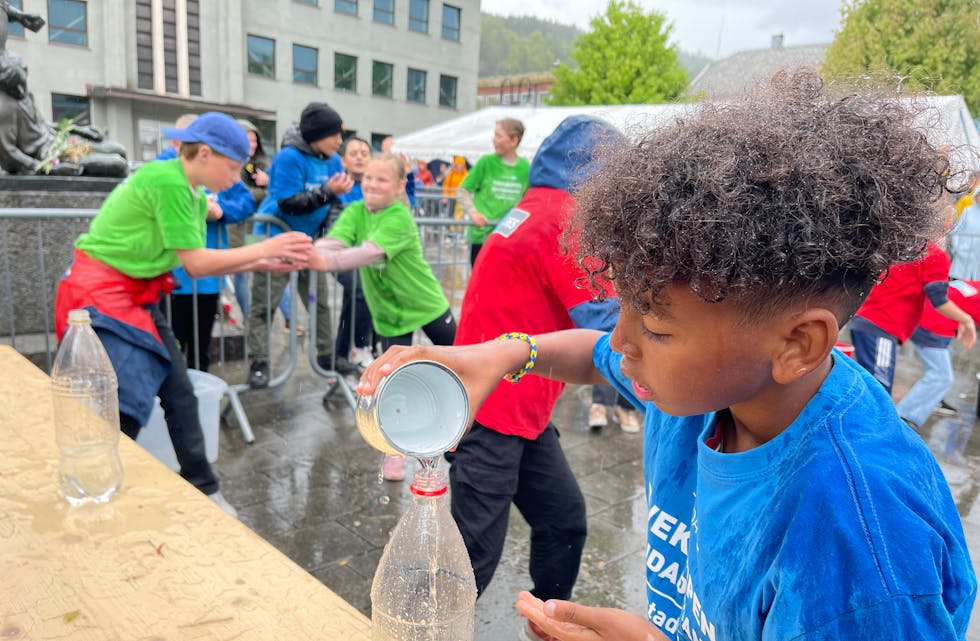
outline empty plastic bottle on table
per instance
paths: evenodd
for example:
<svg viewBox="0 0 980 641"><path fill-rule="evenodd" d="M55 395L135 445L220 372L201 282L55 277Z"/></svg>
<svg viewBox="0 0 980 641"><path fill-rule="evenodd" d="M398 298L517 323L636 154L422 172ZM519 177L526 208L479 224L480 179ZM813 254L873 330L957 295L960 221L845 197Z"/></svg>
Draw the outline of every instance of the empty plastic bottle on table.
<svg viewBox="0 0 980 641"><path fill-rule="evenodd" d="M123 471L118 452L120 433L117 380L114 369L102 344L94 330L87 309L76 309L69 312L69 327L61 343L51 372L56 440L60 453L58 476L59 487L69 503L79 505L90 501L100 503L108 501L122 486Z"/></svg>
<svg viewBox="0 0 980 641"><path fill-rule="evenodd" d="M380 560L371 588L373 635L374 641L472 641L476 596L475 578L466 548L446 502L446 474L437 468L423 467L415 476L411 488L413 499L411 506L397 524Z"/></svg>

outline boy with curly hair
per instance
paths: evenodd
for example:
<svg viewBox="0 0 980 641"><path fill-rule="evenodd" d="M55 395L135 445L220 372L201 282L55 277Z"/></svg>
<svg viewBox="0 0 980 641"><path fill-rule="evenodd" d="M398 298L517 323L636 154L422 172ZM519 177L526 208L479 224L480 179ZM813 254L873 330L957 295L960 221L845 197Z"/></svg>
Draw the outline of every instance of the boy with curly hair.
<svg viewBox="0 0 980 641"><path fill-rule="evenodd" d="M942 227L930 204L943 194L948 168L899 102L868 95L827 96L815 74L778 75L765 90L729 105L701 105L694 113L631 144L608 150L579 192L572 228L580 263L595 283L612 278L623 310L612 334L577 329L536 336L537 360L529 359L529 338L438 349L417 346L389 352L367 369L358 391L367 395L390 369L416 357L440 360L461 375L477 408L505 374L519 370L581 384L608 381L645 411L644 468L648 508L646 567L648 606L645 616L519 594L516 608L545 634L567 641L674 639L963 639L978 587L957 510L938 464L928 448L900 418L884 389L862 367L833 348L840 331L890 263L915 259Z"/></svg>

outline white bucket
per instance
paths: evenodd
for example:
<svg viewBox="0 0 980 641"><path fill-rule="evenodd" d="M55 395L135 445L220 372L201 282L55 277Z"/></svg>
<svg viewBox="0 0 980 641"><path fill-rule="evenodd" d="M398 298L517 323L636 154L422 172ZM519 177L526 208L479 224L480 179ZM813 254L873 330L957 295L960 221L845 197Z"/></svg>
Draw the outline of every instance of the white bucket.
<svg viewBox="0 0 980 641"><path fill-rule="evenodd" d="M220 415L220 402L223 395L227 392L228 386L223 380L211 374L193 369L188 369L188 375L193 385L198 402L198 413L204 436L205 452L208 462L215 462L218 457L218 442ZM174 471L179 471L179 466L167 428L163 412L158 399L154 399L154 407L148 422L140 431L136 442L146 450Z"/></svg>

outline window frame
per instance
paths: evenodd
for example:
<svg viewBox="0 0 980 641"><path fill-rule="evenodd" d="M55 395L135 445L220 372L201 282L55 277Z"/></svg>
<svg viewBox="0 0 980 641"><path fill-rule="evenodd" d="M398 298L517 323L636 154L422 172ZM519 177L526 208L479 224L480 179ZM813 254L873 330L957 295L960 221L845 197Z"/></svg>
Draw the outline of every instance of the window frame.
<svg viewBox="0 0 980 641"><path fill-rule="evenodd" d="M408 29L417 33L429 34L429 0L409 0L409 6ZM420 18L416 16L413 10L418 7L424 8L424 17ZM419 23L422 27L418 28Z"/></svg>
<svg viewBox="0 0 980 641"><path fill-rule="evenodd" d="M83 0L47 0L47 15L48 41L77 46L88 47L88 38L87 27L88 23L87 6L87 1ZM64 25L56 24L52 18L56 15L55 7L71 6L72 5L80 6L82 10L83 29L74 28ZM82 34L81 42L77 42L72 40L66 40L60 37L60 34Z"/></svg>
<svg viewBox="0 0 980 641"><path fill-rule="evenodd" d="M358 56L336 51L334 53L334 81L333 85L335 90L348 91L353 93L357 93L357 78ZM338 76L338 64L340 61L340 57L353 61L353 72L351 80L351 87L346 87L340 86Z"/></svg>
<svg viewBox="0 0 980 641"><path fill-rule="evenodd" d="M358 0L334 0L334 12L357 17L359 12Z"/></svg>
<svg viewBox="0 0 980 641"><path fill-rule="evenodd" d="M246 33L246 70L249 75L275 79L276 77L276 40L271 38L250 33ZM260 71L253 70L253 63L250 45L253 39L257 41L265 41L272 44L271 70L271 74ZM260 63L254 63L255 68L260 68Z"/></svg>
<svg viewBox="0 0 980 641"><path fill-rule="evenodd" d="M393 98L394 73L394 64L376 60L372 60L372 96L384 97L389 98ZM388 86L387 93L382 93L378 91L378 87L377 72L379 68L384 68L386 67L388 71Z"/></svg>
<svg viewBox="0 0 980 641"><path fill-rule="evenodd" d="M80 125L86 125L90 124L91 112L91 100L86 96L82 96L71 94L66 94L51 92L52 119L55 123L59 123L62 117L71 117L66 114L58 118L57 111L57 107L56 102L62 98L71 99L85 104L85 109L81 111L80 116L75 122Z"/></svg>
<svg viewBox="0 0 980 641"><path fill-rule="evenodd" d="M461 40L461 35L462 11L461 7L444 3L442 4L442 18L441 35L443 39L458 42ZM451 16L454 11L456 23L455 27L447 27L447 11Z"/></svg>
<svg viewBox="0 0 980 641"><path fill-rule="evenodd" d="M25 29L23 25L17 22L8 21L8 37L25 38ZM23 0L9 0L10 6L20 11L23 11Z"/></svg>
<svg viewBox="0 0 980 641"><path fill-rule="evenodd" d="M292 79L293 83L315 86L318 85L319 52L318 48L296 43L292 43ZM312 70L298 67L296 58L297 48L312 52L313 56L313 66ZM298 70L301 73L312 73L312 81L296 79Z"/></svg>
<svg viewBox="0 0 980 641"><path fill-rule="evenodd" d="M457 109L458 101L458 77L445 74L440 74L439 95L439 106L448 108ZM444 100L445 91L444 90L446 80L451 80L453 89L452 104Z"/></svg>
<svg viewBox="0 0 980 641"><path fill-rule="evenodd" d="M406 102L418 104L426 104L427 82L427 72L426 70L409 67L406 72ZM413 84L412 79L413 73L421 75L421 91L420 98L418 92L413 98Z"/></svg>
<svg viewBox="0 0 980 641"><path fill-rule="evenodd" d="M395 25L395 0L374 0L373 5L373 20L376 22L393 26ZM389 17L386 19L379 19L379 2L386 2L388 6L388 9L380 9L381 15Z"/></svg>

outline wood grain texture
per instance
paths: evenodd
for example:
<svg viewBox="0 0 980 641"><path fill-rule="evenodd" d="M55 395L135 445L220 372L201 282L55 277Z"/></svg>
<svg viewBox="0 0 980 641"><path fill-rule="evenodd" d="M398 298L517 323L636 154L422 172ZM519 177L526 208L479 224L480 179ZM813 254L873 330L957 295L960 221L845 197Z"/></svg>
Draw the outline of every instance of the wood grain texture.
<svg viewBox="0 0 980 641"><path fill-rule="evenodd" d="M358 641L370 639L370 622L359 612L127 438L121 438L120 449L125 475L122 491L107 504L72 507L59 495L56 482L57 454L48 377L8 346L0 346L0 639L161 640L304 639Z"/></svg>

